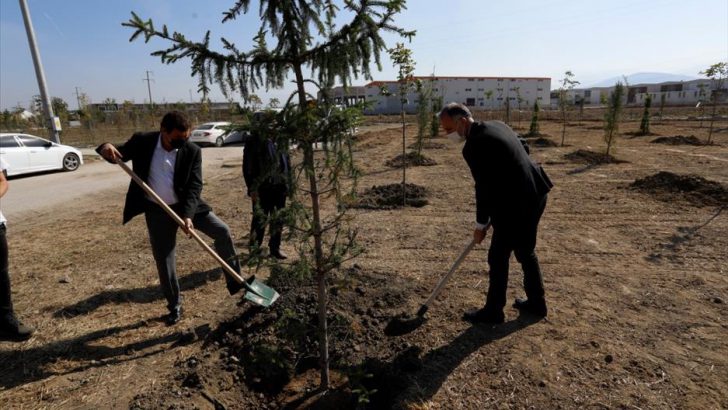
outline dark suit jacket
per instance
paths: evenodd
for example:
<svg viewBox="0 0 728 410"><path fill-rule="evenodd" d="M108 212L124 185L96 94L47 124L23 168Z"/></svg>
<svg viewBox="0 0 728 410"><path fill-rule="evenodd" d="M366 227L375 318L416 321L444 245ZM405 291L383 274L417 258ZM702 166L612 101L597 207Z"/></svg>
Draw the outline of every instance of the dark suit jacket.
<svg viewBox="0 0 728 410"><path fill-rule="evenodd" d="M286 192L291 179L290 158L286 149L281 147L276 148L275 158L272 157L268 149L268 140L254 134L247 141L244 149L242 169L245 182L248 189L248 195L261 190L272 190Z"/></svg>
<svg viewBox="0 0 728 410"><path fill-rule="evenodd" d="M492 220L494 226L513 222L534 212L553 185L541 167L535 164L531 159L514 131L502 121L473 122L462 152L464 158L468 164L475 182L477 212L476 221L485 224Z"/></svg>
<svg viewBox="0 0 728 410"><path fill-rule="evenodd" d="M211 212L211 208L201 199L202 183L202 166L201 149L196 145L188 141L177 152L175 167L173 188L179 200L178 204L172 207L182 218L191 218L197 213ZM144 181L148 181L151 162L160 135L159 131L144 133L135 133L126 143L116 148L121 152L124 163L131 160L134 172ZM143 189L131 179L127 194L123 214L123 223L125 224L135 216L144 212L149 202ZM100 152L101 145L95 151Z"/></svg>

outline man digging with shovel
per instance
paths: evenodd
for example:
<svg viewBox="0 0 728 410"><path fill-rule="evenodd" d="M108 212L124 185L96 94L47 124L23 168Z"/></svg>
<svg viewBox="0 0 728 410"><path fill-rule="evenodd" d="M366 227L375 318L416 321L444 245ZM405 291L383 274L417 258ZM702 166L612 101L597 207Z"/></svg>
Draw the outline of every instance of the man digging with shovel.
<svg viewBox="0 0 728 410"><path fill-rule="evenodd" d="M443 108L439 115L441 125L447 134L448 139L456 143L465 142L462 153L470 169L475 182L476 200L476 227L473 234L473 242L479 244L485 238L489 224L493 227L493 235L488 254L489 274L489 286L486 303L483 308L466 312L463 317L467 321L495 324L503 323L510 254L514 253L523 270L526 299L516 299L513 307L540 317L545 317L547 313L541 270L535 252L538 224L545 208L548 192L553 185L541 167L532 161L515 132L502 121L475 122L468 108L462 104L450 103Z"/></svg>
<svg viewBox="0 0 728 410"><path fill-rule="evenodd" d="M134 171L142 181L182 219L185 231L189 234L198 229L213 239L218 254L240 276L240 267L228 226L215 215L210 207L201 199L202 183L202 156L200 148L188 141L190 124L182 113L172 111L163 116L160 132L136 133L124 144L118 148L110 143L101 144L96 151L109 162L132 160ZM123 215L124 224L137 215L144 214L161 285L170 313L164 317L167 324L171 325L180 321L182 313L180 290L176 272L175 252L178 223L166 213L149 193L145 193L139 183L131 181L127 194ZM237 282L225 271L228 290L232 296L245 286Z"/></svg>

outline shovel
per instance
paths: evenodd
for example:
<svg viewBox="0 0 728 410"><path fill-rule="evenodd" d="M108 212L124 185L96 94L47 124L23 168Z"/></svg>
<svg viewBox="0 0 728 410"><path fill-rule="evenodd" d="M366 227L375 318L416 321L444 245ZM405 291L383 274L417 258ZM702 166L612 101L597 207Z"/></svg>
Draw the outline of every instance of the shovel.
<svg viewBox="0 0 728 410"><path fill-rule="evenodd" d="M409 333L421 325L425 320L425 315L429 308L429 306L441 292L447 282L476 244L475 240L471 240L455 261L448 272L440 279L435 288L426 301L421 306L414 317L409 317L406 315L401 315L391 320L385 328L385 334L392 336L397 336ZM489 225L484 229L488 229Z"/></svg>
<svg viewBox="0 0 728 410"><path fill-rule="evenodd" d="M235 281L243 286L246 290L244 298L260 306L267 307L274 303L279 297L279 293L272 288L257 280L254 275L245 280L236 272L193 230L188 233L221 265L221 266L227 274L231 276ZM147 194L151 196L180 227L185 228L184 221L139 177L123 162L117 158L116 162Z"/></svg>

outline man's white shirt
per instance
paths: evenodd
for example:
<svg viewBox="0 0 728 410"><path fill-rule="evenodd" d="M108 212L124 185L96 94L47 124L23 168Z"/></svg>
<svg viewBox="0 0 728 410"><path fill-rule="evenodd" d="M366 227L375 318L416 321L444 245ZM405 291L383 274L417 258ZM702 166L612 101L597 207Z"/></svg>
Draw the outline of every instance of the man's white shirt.
<svg viewBox="0 0 728 410"><path fill-rule="evenodd" d="M2 172L8 169L9 169L9 165L1 158L0 159L0 172ZM3 214L1 210L0 211L0 224L3 224L7 222L7 221Z"/></svg>
<svg viewBox="0 0 728 410"><path fill-rule="evenodd" d="M178 203L178 198L174 190L174 173L178 149L173 149L169 152L164 149L161 142L161 135L160 133L153 155L150 166L148 181L147 182L154 192L168 205L172 205ZM146 196L150 201L155 202L151 196Z"/></svg>

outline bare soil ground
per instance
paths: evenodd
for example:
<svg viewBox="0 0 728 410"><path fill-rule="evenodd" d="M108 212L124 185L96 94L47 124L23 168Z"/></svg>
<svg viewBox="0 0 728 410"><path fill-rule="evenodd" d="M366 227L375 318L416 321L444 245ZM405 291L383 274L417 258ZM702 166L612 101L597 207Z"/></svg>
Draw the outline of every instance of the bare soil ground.
<svg viewBox="0 0 728 410"><path fill-rule="evenodd" d="M408 182L428 188L428 206L385 210L354 209L360 240L367 251L340 271L330 283L334 393L322 398L311 394L317 380L308 324L315 299L307 284L286 282L286 275L273 272L271 279L283 295L270 311L259 311L228 296L215 263L190 240L178 237L178 265L186 310L183 321L170 328L157 319L166 313L142 218L120 226L123 190L103 193L9 226L13 299L20 317L39 328L32 340L18 344L0 343L0 402L3 408L216 408L354 408L354 399L369 398L371 408L684 408L707 409L728 408L728 221L724 202L695 203L682 191L653 193L628 188L637 180L664 172L702 177L701 184L728 186L728 132L714 133L715 145L701 146L651 144L648 138L619 138L613 155L620 163L575 163L564 156L579 150L602 153L604 145L598 124L587 122L567 128L567 147L531 148L531 156L544 165L555 184L539 232L538 247L550 310L548 319L536 322L507 307L505 324L493 327L471 325L459 319L465 309L482 305L487 287L486 242L473 251L429 311L427 321L408 335L388 336L383 332L390 318L402 312L415 312L470 238L474 215L473 183L458 146L437 138L446 148L425 151L438 165L408 169ZM250 218L250 206L237 165L207 176L203 196L232 228L239 250L244 249ZM381 161L401 153L400 129L376 131L360 138L357 154L363 175L359 187L399 183L402 170L389 168ZM653 124L653 131L661 136L692 135L705 140L707 130L688 120ZM508 299L522 295L520 266L513 260ZM300 345L281 344L281 329L292 331L302 322ZM542 131L559 136L561 124L545 122ZM636 131L639 121L623 124L624 132Z"/></svg>

